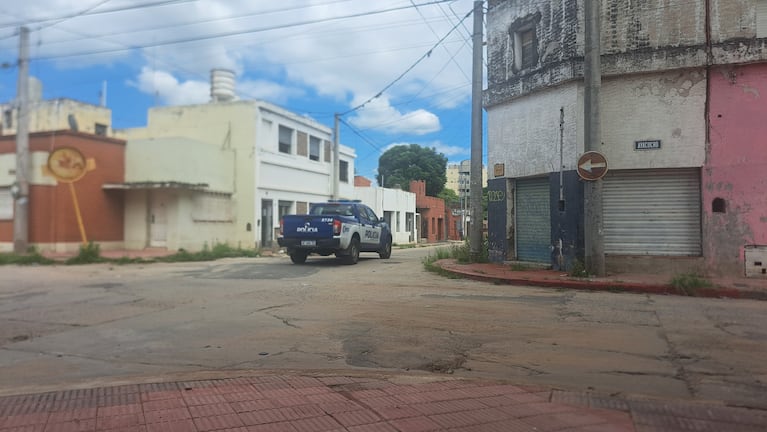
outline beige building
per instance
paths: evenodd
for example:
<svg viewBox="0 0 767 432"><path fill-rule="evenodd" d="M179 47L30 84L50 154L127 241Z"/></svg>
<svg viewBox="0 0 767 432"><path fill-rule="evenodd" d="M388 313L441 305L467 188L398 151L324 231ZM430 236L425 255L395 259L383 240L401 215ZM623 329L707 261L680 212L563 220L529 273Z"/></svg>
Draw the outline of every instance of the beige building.
<svg viewBox="0 0 767 432"><path fill-rule="evenodd" d="M269 103L253 100L219 102L189 106L157 107L149 110L147 127L118 131L117 135L127 139L125 183L109 187L126 190L125 246L129 249L152 247L195 250L221 243L244 247L274 247L280 219L283 214L306 212L310 202L328 200L333 194L335 177L330 129L307 117L301 116ZM340 146L338 184L340 197L353 198L354 149Z"/></svg>
<svg viewBox="0 0 767 432"><path fill-rule="evenodd" d="M470 160L465 160L459 163L448 164L446 168L446 182L445 187L454 191L459 197L463 194L470 195L470 173L471 171ZM482 188L486 187L488 178L486 168L483 167L482 172Z"/></svg>
<svg viewBox="0 0 767 432"><path fill-rule="evenodd" d="M64 98L42 100L42 84L36 78L30 78L29 105L29 133L65 130L70 130L104 136L111 136L111 110L105 106L101 106ZM0 112L2 112L0 135L14 135L16 132L18 112L15 108L15 101L0 104Z"/></svg>

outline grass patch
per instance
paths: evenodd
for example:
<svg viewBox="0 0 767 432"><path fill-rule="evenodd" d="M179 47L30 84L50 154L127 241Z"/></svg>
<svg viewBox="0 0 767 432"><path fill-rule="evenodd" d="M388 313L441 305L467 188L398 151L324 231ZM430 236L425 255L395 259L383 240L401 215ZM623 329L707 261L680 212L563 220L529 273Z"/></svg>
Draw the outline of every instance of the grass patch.
<svg viewBox="0 0 767 432"><path fill-rule="evenodd" d="M586 278L590 276L582 261L577 259L573 261L572 266L569 272L569 276L573 277L582 278Z"/></svg>
<svg viewBox="0 0 767 432"><path fill-rule="evenodd" d="M476 262L489 262L487 244L485 241L479 255L476 260L472 260L471 250L468 241L461 245L455 245L448 248L438 248L432 253L421 260L426 270L450 278L459 278L462 277L446 270L434 264L437 261L444 259L455 259L458 263L465 264Z"/></svg>
<svg viewBox="0 0 767 432"><path fill-rule="evenodd" d="M525 264L517 263L512 263L509 268L513 271L527 271L534 270L537 269L533 267Z"/></svg>
<svg viewBox="0 0 767 432"><path fill-rule="evenodd" d="M670 282L671 286L684 295L693 296L697 296L697 290L703 288L713 288L714 286L709 280L694 273L688 273L675 276Z"/></svg>
<svg viewBox="0 0 767 432"><path fill-rule="evenodd" d="M0 254L0 265L50 265L54 263L54 261L41 255L36 248L30 248L26 254L6 253Z"/></svg>
<svg viewBox="0 0 767 432"><path fill-rule="evenodd" d="M64 261L66 265L76 265L97 263L106 262L107 260L100 255L100 246L90 241L88 244L80 245L79 250L77 255Z"/></svg>
<svg viewBox="0 0 767 432"><path fill-rule="evenodd" d="M250 249L235 248L223 243L216 243L211 250L206 243L200 252L191 252L181 249L175 254L164 257L159 257L155 260L165 262L187 262L210 261L224 258L245 257L256 257L260 256L260 252L256 250Z"/></svg>

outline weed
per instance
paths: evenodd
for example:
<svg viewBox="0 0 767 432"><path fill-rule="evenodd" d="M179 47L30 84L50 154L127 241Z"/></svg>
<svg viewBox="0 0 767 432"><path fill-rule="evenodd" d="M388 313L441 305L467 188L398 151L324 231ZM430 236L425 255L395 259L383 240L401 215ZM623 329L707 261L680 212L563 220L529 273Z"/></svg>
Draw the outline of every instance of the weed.
<svg viewBox="0 0 767 432"><path fill-rule="evenodd" d="M35 248L30 248L26 254L18 254L12 253L4 254L0 254L0 265L49 265L54 263L54 261L41 255Z"/></svg>
<svg viewBox="0 0 767 432"><path fill-rule="evenodd" d="M689 296L697 296L697 290L701 288L712 288L713 284L708 280L700 276L693 273L686 273L675 276L670 282L670 285L678 291Z"/></svg>
<svg viewBox="0 0 767 432"><path fill-rule="evenodd" d="M186 262L209 261L225 258L240 257L257 257L261 255L258 250L234 248L224 243L216 243L211 250L206 243L201 251L197 252L189 252L182 248L175 254L164 257L157 258L158 261L169 262Z"/></svg>
<svg viewBox="0 0 767 432"><path fill-rule="evenodd" d="M584 278L589 277L589 274L583 263L577 259L573 261L569 274L572 277Z"/></svg>
<svg viewBox="0 0 767 432"><path fill-rule="evenodd" d="M534 269L534 268L528 265L523 264L519 263L511 263L510 267L512 271L529 271Z"/></svg>
<svg viewBox="0 0 767 432"><path fill-rule="evenodd" d="M65 265L74 265L96 263L104 262L107 260L100 256L100 246L92 241L87 244L80 245L78 255L75 256L65 261Z"/></svg>

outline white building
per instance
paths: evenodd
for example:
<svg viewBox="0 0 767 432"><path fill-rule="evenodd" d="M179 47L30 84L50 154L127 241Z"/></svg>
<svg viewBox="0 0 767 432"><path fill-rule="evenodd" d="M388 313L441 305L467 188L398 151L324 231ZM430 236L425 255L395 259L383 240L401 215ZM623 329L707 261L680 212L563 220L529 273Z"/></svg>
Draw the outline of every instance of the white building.
<svg viewBox="0 0 767 432"><path fill-rule="evenodd" d="M128 140L126 159L126 182L110 187L125 190L125 246L129 249L160 247L196 250L219 243L243 247L274 247L280 219L283 214L307 212L309 202L324 201L332 197L335 183L331 130L313 119L295 114L270 103L256 100L237 101L214 88L215 103L185 106L157 107L149 110L147 127L115 132ZM353 180L355 153L350 147L340 146L338 182L339 198L354 198Z"/></svg>
<svg viewBox="0 0 767 432"><path fill-rule="evenodd" d="M379 187L359 187L355 188L355 198L361 201L372 209L380 217L385 219L391 230L394 244L405 244L414 243L418 238L416 218L416 194L398 189L391 189Z"/></svg>

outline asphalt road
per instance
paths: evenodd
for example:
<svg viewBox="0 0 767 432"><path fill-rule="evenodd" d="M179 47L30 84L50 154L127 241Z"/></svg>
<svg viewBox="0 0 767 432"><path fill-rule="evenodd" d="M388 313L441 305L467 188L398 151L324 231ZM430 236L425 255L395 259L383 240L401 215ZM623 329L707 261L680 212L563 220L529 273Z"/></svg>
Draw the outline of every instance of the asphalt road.
<svg viewBox="0 0 767 432"><path fill-rule="evenodd" d="M230 374L240 370L288 373L292 371L364 371L369 373L440 374L501 379L577 390L592 390L613 394L641 394L657 397L722 401L734 405L767 408L767 302L710 299L514 287L441 277L424 271L420 259L434 249L395 249L391 260L379 260L375 254L363 254L358 265L344 266L332 258L311 257L306 265L293 265L287 257L221 260L216 262L114 266L0 267L0 395L176 377L194 373Z"/></svg>

